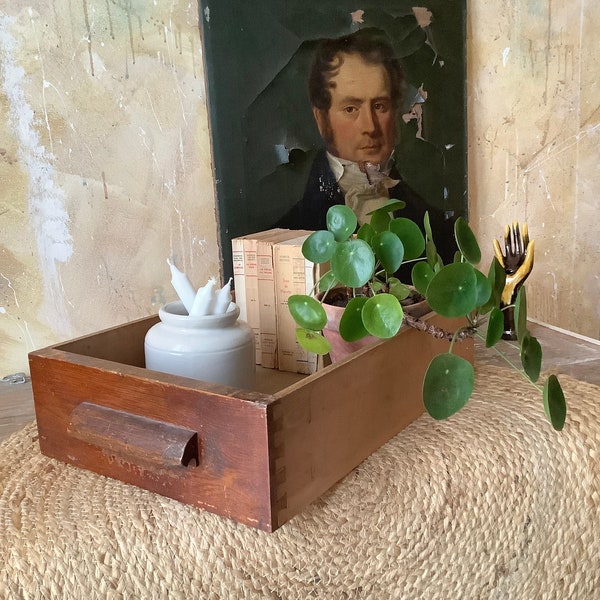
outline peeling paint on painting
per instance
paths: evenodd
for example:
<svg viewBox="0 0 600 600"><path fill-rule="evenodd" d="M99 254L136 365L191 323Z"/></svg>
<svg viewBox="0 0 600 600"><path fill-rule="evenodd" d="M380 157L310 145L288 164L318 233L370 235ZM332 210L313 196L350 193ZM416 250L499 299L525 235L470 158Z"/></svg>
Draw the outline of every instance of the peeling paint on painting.
<svg viewBox="0 0 600 600"><path fill-rule="evenodd" d="M335 179L327 186L315 166L323 155L324 141L316 124L308 93L308 77L315 51L322 40L351 35L359 31L376 32L387 40L406 75L405 103L398 112L394 154L390 161L381 160L381 165L393 162L406 189L421 199L419 207L426 206L439 215L446 231L451 220L467 213L466 182L465 61L465 3L460 0L432 0L417 7L409 0L367 0L352 6L343 0L325 0L309 7L301 0L283 3L273 0L252 4L240 0L215 4L200 2L206 11L210 7L210 21L202 20L206 60L217 190L225 265L229 264L230 238L269 227L318 228L314 221L295 218L308 212L300 207L306 197L309 178L327 189L327 199L314 202L314 215L322 205L323 218L329 203L340 201Z"/></svg>

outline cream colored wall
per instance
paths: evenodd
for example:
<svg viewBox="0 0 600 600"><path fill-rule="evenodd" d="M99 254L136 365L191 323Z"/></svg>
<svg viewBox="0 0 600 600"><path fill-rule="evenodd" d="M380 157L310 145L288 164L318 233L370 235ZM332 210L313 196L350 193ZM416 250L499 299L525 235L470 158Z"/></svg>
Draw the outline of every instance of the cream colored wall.
<svg viewBox="0 0 600 600"><path fill-rule="evenodd" d="M14 3L0 11L0 339L0 376L27 368L28 350L151 314L164 300L174 298L166 268L166 257L172 257L200 285L220 269L197 5L181 0L130 1L83 0L79 3L34 0ZM600 194L599 143L600 100L596 34L600 29L600 14L592 0L502 0L496 3L469 1L468 54L469 184L471 222L481 240L486 259L491 258L492 241L512 219L526 220L536 244L536 265L528 284L530 317L592 337L600 337L600 236L596 211Z"/></svg>
<svg viewBox="0 0 600 600"><path fill-rule="evenodd" d="M0 19L0 376L27 369L27 351L154 313L162 302L175 298L166 261L169 256L200 286L212 275L220 277L220 268L197 3L182 0L130 1L83 0L79 2L36 1L4 3Z"/></svg>
<svg viewBox="0 0 600 600"><path fill-rule="evenodd" d="M469 7L468 50L469 174L470 221L490 258L493 237L501 237L504 225L516 220L527 221L536 245L535 266L527 285L529 316L538 320L594 338L600 338L600 124L600 72L598 52L600 14L596 0L501 0L493 4L482 0L471 0Z"/></svg>

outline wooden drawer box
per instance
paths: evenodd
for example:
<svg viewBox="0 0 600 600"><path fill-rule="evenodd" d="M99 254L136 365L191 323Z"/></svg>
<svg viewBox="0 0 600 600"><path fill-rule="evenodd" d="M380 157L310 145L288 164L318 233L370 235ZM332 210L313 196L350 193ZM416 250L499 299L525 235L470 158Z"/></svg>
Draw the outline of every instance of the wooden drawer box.
<svg viewBox="0 0 600 600"><path fill-rule="evenodd" d="M258 368L255 390L242 390L144 369L144 334L159 318L150 317L71 341L33 352L29 356L40 447L45 455L161 494L266 531L274 531L312 502L422 413L421 383L431 356L447 350L448 345L414 329L403 329L396 337L356 352L345 360L306 377ZM454 331L460 323L430 314L425 318ZM463 356L472 360L473 344L471 340L456 345Z"/></svg>

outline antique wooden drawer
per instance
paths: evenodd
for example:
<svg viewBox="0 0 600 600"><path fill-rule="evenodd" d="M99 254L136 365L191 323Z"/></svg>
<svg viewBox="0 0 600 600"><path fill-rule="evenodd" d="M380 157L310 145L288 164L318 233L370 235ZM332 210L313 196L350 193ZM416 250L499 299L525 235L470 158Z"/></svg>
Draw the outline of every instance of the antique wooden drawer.
<svg viewBox="0 0 600 600"><path fill-rule="evenodd" d="M432 355L447 350L449 344L407 327L394 338L354 353L342 362L324 368L312 376L298 376L258 367L255 390L241 390L144 369L143 341L147 331L158 319L153 316L31 353L29 357L41 451L50 457L132 484L267 531L274 531L333 485L422 413L421 387L423 375ZM452 330L461 323L430 314L425 318ZM472 361L473 343L468 341L458 345L461 354Z"/></svg>

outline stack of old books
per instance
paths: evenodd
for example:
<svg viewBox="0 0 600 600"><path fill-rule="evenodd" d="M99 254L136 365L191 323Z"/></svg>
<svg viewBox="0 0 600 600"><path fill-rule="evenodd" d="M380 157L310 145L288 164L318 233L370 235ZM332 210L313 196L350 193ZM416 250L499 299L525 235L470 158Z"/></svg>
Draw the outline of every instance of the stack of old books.
<svg viewBox="0 0 600 600"><path fill-rule="evenodd" d="M235 299L240 309L240 318L248 322L253 331L255 338L256 362L264 367L306 374L315 373L317 366L317 356L305 351L296 341L296 325L288 310L287 301L290 295L310 293L315 284L317 275L314 265L303 257L301 249L304 241L312 231L281 229L277 228L243 236L232 239L232 247Z"/></svg>

